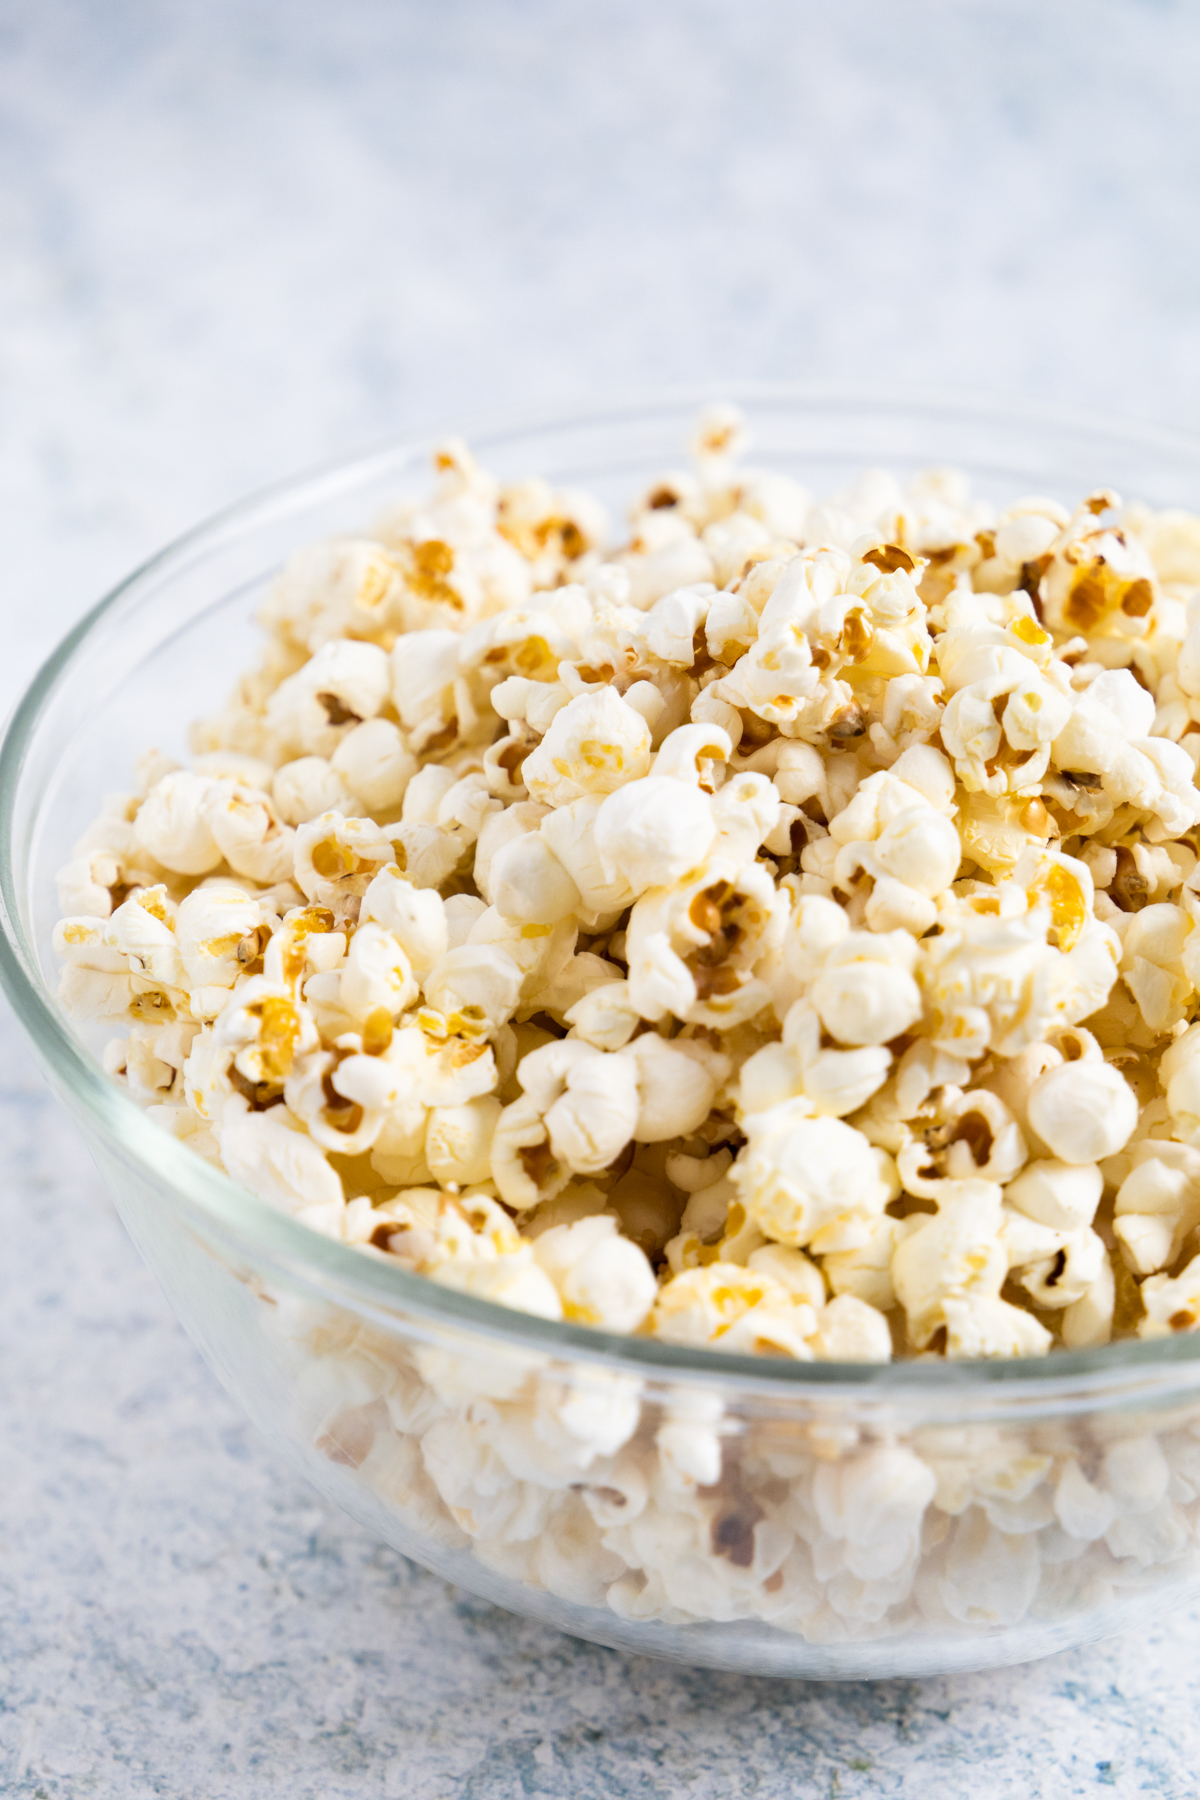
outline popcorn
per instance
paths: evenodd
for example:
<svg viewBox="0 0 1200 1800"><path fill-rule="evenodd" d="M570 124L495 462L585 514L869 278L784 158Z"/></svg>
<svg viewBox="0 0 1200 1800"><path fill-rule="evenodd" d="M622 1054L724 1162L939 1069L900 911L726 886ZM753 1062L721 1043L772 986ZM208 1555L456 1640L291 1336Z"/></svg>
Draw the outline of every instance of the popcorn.
<svg viewBox="0 0 1200 1800"><path fill-rule="evenodd" d="M767 998L766 985L754 978L753 967L779 909L776 893L762 865L717 854L675 886L652 890L634 904L626 933L630 992L643 1017L655 1022L669 1012L691 1023L729 1028L759 1013Z"/></svg>
<svg viewBox="0 0 1200 1800"><path fill-rule="evenodd" d="M1087 499L1049 550L1049 565L1039 587L1047 623L1069 633L1078 631L1101 636L1129 636L1141 633L1156 601L1154 565L1146 550L1120 527L1101 528L1095 521L1105 511L1119 504L1115 495L1102 490Z"/></svg>
<svg viewBox="0 0 1200 1800"><path fill-rule="evenodd" d="M350 1017L361 1021L381 1011L394 1019L417 999L420 989L403 946L382 926L369 921L360 925L351 940L346 961L341 971L338 989L338 1003Z"/></svg>
<svg viewBox="0 0 1200 1800"><path fill-rule="evenodd" d="M1175 1332L1193 1329L1200 1318L1200 1255L1191 1260L1179 1276L1173 1279L1164 1274L1153 1275L1143 1282L1140 1290L1145 1311L1138 1325L1139 1336L1146 1338L1165 1337Z"/></svg>
<svg viewBox="0 0 1200 1800"><path fill-rule="evenodd" d="M1047 1345L1050 1337L1031 1317L999 1300L1008 1262L1001 1236L1001 1189L995 1184L971 1180L955 1184L955 1194L943 1202L936 1217L921 1225L900 1243L892 1260L892 1277L898 1299L906 1312L910 1339L916 1348L924 1348L941 1326L947 1328L947 1351L953 1338L959 1354L1012 1354L1017 1331L1023 1331L1031 1345L1040 1337ZM1008 1313L1017 1315L1010 1323Z"/></svg>
<svg viewBox="0 0 1200 1800"><path fill-rule="evenodd" d="M340 741L331 758L330 767L361 808L372 815L392 812L402 804L408 784L419 767L398 726L385 718L371 718L356 726Z"/></svg>
<svg viewBox="0 0 1200 1800"><path fill-rule="evenodd" d="M1031 1162L1006 1187L1005 1200L1028 1217L1055 1230L1070 1232L1090 1224L1103 1191L1104 1177L1095 1163L1074 1164L1050 1158Z"/></svg>
<svg viewBox="0 0 1200 1800"><path fill-rule="evenodd" d="M389 694L389 667L385 652L377 645L340 638L325 642L301 669L281 682L266 704L266 722L282 752L331 756L349 729L378 714Z"/></svg>
<svg viewBox="0 0 1200 1800"><path fill-rule="evenodd" d="M848 1362L872 1362L889 1361L892 1353L892 1341L886 1318L863 1298L842 1292L819 1311L817 1332L811 1341L815 1354L819 1359Z"/></svg>
<svg viewBox="0 0 1200 1800"><path fill-rule="evenodd" d="M325 812L353 813L354 798L338 772L323 756L304 756L283 764L275 773L272 782L272 796L278 816L291 826L301 825Z"/></svg>
<svg viewBox="0 0 1200 1800"><path fill-rule="evenodd" d="M577 1037L599 1049L614 1051L623 1048L640 1024L640 1016L630 997L628 981L604 982L564 1013L564 1017Z"/></svg>
<svg viewBox="0 0 1200 1800"><path fill-rule="evenodd" d="M568 1040L549 1044L527 1055L518 1066L518 1079L545 1122L551 1152L556 1160L577 1174L598 1174L613 1162L633 1136L639 1119L638 1072L634 1063L622 1056L610 1056L583 1042Z"/></svg>
<svg viewBox="0 0 1200 1800"><path fill-rule="evenodd" d="M550 1276L559 1294L565 1318L619 1332L637 1330L655 1303L658 1284L643 1252L617 1233L616 1221L608 1216L596 1216L559 1226L538 1236L533 1252L540 1267Z"/></svg>
<svg viewBox="0 0 1200 1800"><path fill-rule="evenodd" d="M369 819L349 818L331 811L297 828L294 855L295 881L307 898L318 906L332 907L339 916L358 909L356 905L381 868L397 860L392 839Z"/></svg>
<svg viewBox="0 0 1200 1800"><path fill-rule="evenodd" d="M133 1006L133 989L127 960L119 949L105 942L104 919L83 917L60 919L54 930L53 947L62 964L59 986L59 996L68 1012L82 1021L104 1018L123 1018ZM173 1010L164 995L161 1005L162 1014L169 1017Z"/></svg>
<svg viewBox="0 0 1200 1800"><path fill-rule="evenodd" d="M384 636L393 625L401 587L401 573L384 546L367 539L343 539L313 546L291 557L272 588L258 618L265 627L282 630L312 653L328 640L352 635L356 638Z"/></svg>
<svg viewBox="0 0 1200 1800"><path fill-rule="evenodd" d="M717 726L701 724L681 725L665 737L656 754L650 772L653 777L670 777L696 785L705 793L712 794L722 784L732 752L732 744L728 733Z"/></svg>
<svg viewBox="0 0 1200 1800"><path fill-rule="evenodd" d="M204 809L206 822L226 864L236 874L264 886L289 881L293 873L294 841L292 830L276 816L272 800L266 793L222 782L210 794Z"/></svg>
<svg viewBox="0 0 1200 1800"><path fill-rule="evenodd" d="M728 1059L701 1041L680 1039L670 1042L649 1032L621 1049L618 1056L635 1069L638 1103L636 1123L632 1135L641 1143L654 1143L689 1137L707 1120L718 1091L731 1066Z"/></svg>
<svg viewBox="0 0 1200 1800"><path fill-rule="evenodd" d="M465 1186L488 1180L491 1172L491 1143L502 1108L500 1102L491 1095L482 1095L456 1106L433 1107L429 1112L424 1143L425 1158L432 1175L441 1182Z"/></svg>
<svg viewBox="0 0 1200 1800"><path fill-rule="evenodd" d="M867 1240L869 1223L898 1191L890 1158L841 1120L813 1116L807 1100L786 1100L746 1120L749 1140L745 1157L730 1171L748 1213L771 1239L796 1248L810 1247L820 1253L853 1248Z"/></svg>
<svg viewBox="0 0 1200 1800"><path fill-rule="evenodd" d="M277 986L264 976L253 977L235 991L218 1016L213 1028L213 1046L228 1053L230 1077L247 1098L258 1102L273 1097L291 1073L297 1058L319 1048L319 1036L308 1009L285 988Z"/></svg>
<svg viewBox="0 0 1200 1800"><path fill-rule="evenodd" d="M489 945L470 942L443 954L425 978L424 991L431 1005L446 1014L470 1014L494 1027L504 1023L517 1008L523 981L522 969L506 951Z"/></svg>
<svg viewBox="0 0 1200 1800"><path fill-rule="evenodd" d="M493 856L489 865L488 886L496 908L506 918L537 925L553 925L578 913L581 899L580 891L545 839L535 831L508 839Z"/></svg>
<svg viewBox="0 0 1200 1800"><path fill-rule="evenodd" d="M180 903L174 922L174 933L193 1012L201 1018L214 1016L239 978L251 972L271 934L270 911L233 882L211 881L196 889Z"/></svg>
<svg viewBox="0 0 1200 1800"><path fill-rule="evenodd" d="M139 978L155 990L184 987L184 970L175 928L174 910L165 887L142 888L113 913L104 926L104 941L122 954L134 980L134 992L138 991Z"/></svg>
<svg viewBox="0 0 1200 1800"><path fill-rule="evenodd" d="M178 770L164 776L149 792L139 807L134 824L138 845L163 868L182 875L199 876L215 870L222 862L222 853L205 814L212 784L206 778Z"/></svg>
<svg viewBox="0 0 1200 1800"><path fill-rule="evenodd" d="M899 961L889 961L887 951L893 947L875 934L855 934L842 940L811 988L811 1000L825 1030L841 1044L860 1046L883 1044L905 1033L921 1016L922 998L916 983L903 961L915 962L910 939L903 934L896 945ZM850 961L857 948L862 954Z"/></svg>
<svg viewBox="0 0 1200 1800"><path fill-rule="evenodd" d="M1127 1266L1138 1276L1154 1273L1175 1262L1192 1230L1200 1223L1200 1152L1186 1145L1152 1138L1133 1146L1130 1171L1118 1189L1114 1206L1113 1229Z"/></svg>
<svg viewBox="0 0 1200 1800"><path fill-rule="evenodd" d="M595 841L601 860L613 879L624 883L634 895L653 887L669 887L703 863L718 829L712 808L698 785L694 788L662 775L651 775L632 782L608 796L595 816Z"/></svg>
<svg viewBox="0 0 1200 1800"><path fill-rule="evenodd" d="M602 860L595 836L595 826L603 802L598 798L589 796L566 806L558 807L541 820L539 829L549 848L577 886L580 894L579 917L583 923L594 925L607 915L619 916L635 897L632 890L620 875L614 875Z"/></svg>
<svg viewBox="0 0 1200 1800"><path fill-rule="evenodd" d="M445 904L435 889L416 887L394 862L384 865L369 883L362 897L359 923L376 922L385 928L403 949L415 976L422 981L449 947Z"/></svg>
<svg viewBox="0 0 1200 1800"><path fill-rule="evenodd" d="M339 1236L345 1206L340 1179L316 1143L280 1109L263 1112L252 1111L246 1101L235 1095L228 1102L216 1127L221 1158L230 1176L269 1204L292 1214L328 1236Z"/></svg>
<svg viewBox="0 0 1200 1800"><path fill-rule="evenodd" d="M1113 1065L1097 1061L1065 1064L1041 1076L1030 1091L1027 1114L1034 1130L1058 1159L1071 1164L1093 1164L1121 1150L1137 1124L1137 1103L1132 1091Z"/></svg>
<svg viewBox="0 0 1200 1800"><path fill-rule="evenodd" d="M650 757L650 732L645 720L608 687L594 693L580 694L556 714L543 740L523 765L523 779L532 797L556 808L588 796L603 796L648 773Z"/></svg>
<svg viewBox="0 0 1200 1800"><path fill-rule="evenodd" d="M401 723L418 753L441 737L456 735L458 724L456 706L467 691L459 678L460 637L448 628L409 631L393 651L391 661L391 696Z"/></svg>
<svg viewBox="0 0 1200 1800"><path fill-rule="evenodd" d="M1074 514L1038 495L995 512L946 469L901 484L879 470L817 504L784 474L744 467L737 416L717 408L700 424L691 471L663 476L639 499L623 542L590 498L534 479L501 485L454 442L438 449L432 495L399 504L369 537L336 538L291 558L264 602L265 656L197 732L187 768L151 751L77 844L60 877L61 998L79 1018L114 1021L105 1064L133 1102L259 1197L367 1254L540 1317L803 1361L1030 1355L1200 1327L1200 1023L1197 752L1200 748L1200 521L1090 494ZM718 1414L671 1396L654 1431L640 1431L637 1398L603 1385L586 1403L526 1368L471 1375L468 1358L424 1346L419 1364L438 1413L417 1447L378 1449L376 1385L326 1419L328 1442L506 1569L634 1617L755 1617L829 1635L878 1621L909 1596L918 1559L934 1559L919 1602L942 1622L1009 1616L1045 1577L1010 1544L1052 1530L1057 1582L1085 1543L1142 1563L1175 1553L1174 1498L1132 1499L1128 1471L1054 1449L1031 1476L995 1475L924 1548L928 1480L894 1446L838 1447L797 1497L739 1512L730 1483L758 1480L751 1457L723 1471ZM537 1389L536 1426L519 1429L496 1410ZM604 1580L572 1559L603 1530Z"/></svg>
<svg viewBox="0 0 1200 1800"><path fill-rule="evenodd" d="M669 1342L686 1345L717 1343L730 1350L752 1351L759 1346L806 1360L813 1358L806 1341L816 1327L816 1314L805 1302L797 1303L787 1289L768 1274L718 1262L676 1275L660 1290L652 1321L653 1334Z"/></svg>

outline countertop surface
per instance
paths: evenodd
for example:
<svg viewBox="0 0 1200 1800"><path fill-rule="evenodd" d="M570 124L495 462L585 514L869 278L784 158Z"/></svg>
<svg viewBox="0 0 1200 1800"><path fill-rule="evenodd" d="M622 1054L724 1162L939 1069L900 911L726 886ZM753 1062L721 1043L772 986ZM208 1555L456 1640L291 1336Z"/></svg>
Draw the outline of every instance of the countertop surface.
<svg viewBox="0 0 1200 1800"><path fill-rule="evenodd" d="M55 639L111 581L173 533L243 490L401 428L655 382L767 375L1003 391L1186 425L1200 420L1198 20L1179 4L884 4L597 4L344 4L46 0L35 10L0 1L0 597L5 705ZM517 1800L517 1796L864 1797L1195 1795L1200 1614L1022 1669L918 1682L797 1685L679 1669L578 1643L446 1588L335 1513L274 1458L201 1363L121 1229L97 1175L6 1015L0 1022L0 1140L5 1166L0 1263L0 1792L25 1797Z"/></svg>

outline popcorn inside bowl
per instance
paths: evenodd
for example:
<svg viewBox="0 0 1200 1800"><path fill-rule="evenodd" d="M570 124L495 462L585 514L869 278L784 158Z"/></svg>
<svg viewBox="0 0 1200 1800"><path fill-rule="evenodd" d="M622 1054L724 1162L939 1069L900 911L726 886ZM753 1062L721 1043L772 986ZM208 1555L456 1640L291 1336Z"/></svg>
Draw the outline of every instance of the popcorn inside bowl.
<svg viewBox="0 0 1200 1800"><path fill-rule="evenodd" d="M653 481L615 537L595 500L533 480L501 487L456 443L438 450L431 498L399 506L367 536L317 545L292 557L262 608L267 651L220 712L195 726L190 769L148 752L132 792L111 796L60 876L62 1002L77 1018L121 1022L105 1065L156 1121L255 1194L323 1232L448 1287L550 1319L804 1361L1029 1355L1194 1330L1200 1322L1200 897L1195 834L1200 823L1200 519L1128 505L1098 489L1071 513L1045 497L985 505L952 470L926 473L907 490L880 473L817 502L785 474L746 465L737 418L723 408L701 422L690 471ZM1059 1513L1092 1503L1068 1469Z"/></svg>

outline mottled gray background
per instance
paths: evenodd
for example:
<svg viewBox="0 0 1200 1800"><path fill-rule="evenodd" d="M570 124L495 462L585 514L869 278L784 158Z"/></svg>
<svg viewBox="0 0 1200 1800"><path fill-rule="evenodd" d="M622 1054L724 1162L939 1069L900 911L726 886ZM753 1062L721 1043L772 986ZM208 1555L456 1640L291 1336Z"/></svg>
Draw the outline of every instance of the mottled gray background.
<svg viewBox="0 0 1200 1800"><path fill-rule="evenodd" d="M740 0L400 4L393 0L0 0L0 687L6 701L72 619L134 561L212 507L281 473L411 425L652 382L768 375L1002 390L1188 425L1200 424L1200 14L1181 0ZM1002 1675L841 1687L790 1686L680 1671L574 1643L449 1591L329 1512L273 1461L198 1361L118 1227L86 1157L5 1022L0 1023L0 1135L6 1166L0 1258L0 1791L22 1796L505 1799L523 1795L1000 1798L1197 1793L1200 1618Z"/></svg>

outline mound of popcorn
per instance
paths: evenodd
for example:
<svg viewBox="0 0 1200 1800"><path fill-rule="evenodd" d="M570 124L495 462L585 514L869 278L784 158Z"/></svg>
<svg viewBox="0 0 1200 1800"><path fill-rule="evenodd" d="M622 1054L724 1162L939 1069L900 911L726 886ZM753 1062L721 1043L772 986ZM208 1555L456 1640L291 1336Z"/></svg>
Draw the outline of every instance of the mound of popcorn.
<svg viewBox="0 0 1200 1800"><path fill-rule="evenodd" d="M986 504L954 470L931 470L905 487L881 472L817 501L786 474L751 466L737 413L716 407L699 421L688 470L655 479L616 534L593 498L534 479L502 486L456 441L437 450L431 497L398 505L373 531L301 550L277 576L260 614L266 652L219 712L194 726L190 767L148 751L131 792L112 795L60 874L62 1002L77 1019L115 1023L105 1066L155 1121L258 1197L326 1234L445 1286L533 1314L686 1345L811 1360L1022 1356L1191 1330L1200 1322L1200 792L1200 518L1088 493L1073 511L1045 496Z"/></svg>

